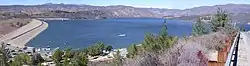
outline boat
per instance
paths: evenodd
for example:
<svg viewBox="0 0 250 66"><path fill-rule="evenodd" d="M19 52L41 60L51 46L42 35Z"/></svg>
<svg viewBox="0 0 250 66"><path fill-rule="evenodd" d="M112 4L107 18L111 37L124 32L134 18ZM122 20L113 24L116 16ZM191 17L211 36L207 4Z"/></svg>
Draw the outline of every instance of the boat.
<svg viewBox="0 0 250 66"><path fill-rule="evenodd" d="M127 35L125 34L121 34L117 36L123 37Z"/></svg>
<svg viewBox="0 0 250 66"><path fill-rule="evenodd" d="M249 25L250 25L250 22L246 23Z"/></svg>

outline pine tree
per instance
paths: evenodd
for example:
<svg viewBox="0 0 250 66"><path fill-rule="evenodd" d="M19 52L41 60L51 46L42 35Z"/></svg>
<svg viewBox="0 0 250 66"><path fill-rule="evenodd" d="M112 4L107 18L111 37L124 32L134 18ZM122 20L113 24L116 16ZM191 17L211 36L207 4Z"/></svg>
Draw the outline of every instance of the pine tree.
<svg viewBox="0 0 250 66"><path fill-rule="evenodd" d="M27 65L31 65L31 59L28 55L21 53L23 54L20 54L14 57L14 61L9 65L11 66L18 66Z"/></svg>
<svg viewBox="0 0 250 66"><path fill-rule="evenodd" d="M76 53L72 59L71 62L72 63L68 65L70 66L87 66L88 61L87 56L85 53L81 52L80 53Z"/></svg>
<svg viewBox="0 0 250 66"><path fill-rule="evenodd" d="M0 66L8 66L8 61L7 63L8 59L8 53L5 49L6 45L5 47L4 43L2 43L0 49Z"/></svg>
<svg viewBox="0 0 250 66"><path fill-rule="evenodd" d="M162 28L159 34L161 36L168 37L168 32L167 31L168 27L167 29L167 23L165 21L162 26Z"/></svg>
<svg viewBox="0 0 250 66"><path fill-rule="evenodd" d="M61 64L60 63L62 59L63 52L59 49L57 49L54 53L52 57L53 61L55 62L57 66Z"/></svg>
<svg viewBox="0 0 250 66"><path fill-rule="evenodd" d="M202 19L198 19L196 23L193 25L192 34L192 35L197 36L203 35L208 33L208 29L207 31L205 27L204 28L204 23L200 20Z"/></svg>
<svg viewBox="0 0 250 66"><path fill-rule="evenodd" d="M122 66L122 63L123 59L121 55L120 56L120 51L118 49L117 52L114 54L113 55L114 57L113 62L115 65L116 66Z"/></svg>
<svg viewBox="0 0 250 66"><path fill-rule="evenodd" d="M32 65L37 65L43 63L45 61L39 53L34 53L31 59L32 61Z"/></svg>
<svg viewBox="0 0 250 66"><path fill-rule="evenodd" d="M113 48L113 47L109 45L110 46L106 46L105 49L105 50L110 52Z"/></svg>
<svg viewBox="0 0 250 66"><path fill-rule="evenodd" d="M15 58L14 56L14 61L9 65L11 66L22 66L23 64L21 60L20 56L16 56Z"/></svg>
<svg viewBox="0 0 250 66"><path fill-rule="evenodd" d="M166 22L164 22L162 28L161 32L157 35L159 36L155 36L151 34L147 34L144 39L144 42L142 44L143 50L146 51L155 52L157 53L163 51L161 50L165 50L171 46L177 39L177 37L173 37L168 35L167 29Z"/></svg>
<svg viewBox="0 0 250 66"><path fill-rule="evenodd" d="M103 52L104 49L105 51L105 46L103 42L98 42L96 45L96 47L98 50L101 55Z"/></svg>
<svg viewBox="0 0 250 66"><path fill-rule="evenodd" d="M66 48L65 51L65 58L72 58L73 56L72 51L71 53L71 48Z"/></svg>
<svg viewBox="0 0 250 66"><path fill-rule="evenodd" d="M84 50L85 53L86 51L88 55L89 54L91 56L95 56L99 55L104 54L103 51L105 50L105 46L104 43L100 42L95 44L94 45L89 47Z"/></svg>
<svg viewBox="0 0 250 66"><path fill-rule="evenodd" d="M164 49L169 48L171 44L170 40L172 40L172 37L170 36L168 36L167 27L165 22L164 24L161 31L160 32L157 38L156 39L157 44L161 45L160 46L159 50L160 48L160 50Z"/></svg>
<svg viewBox="0 0 250 66"><path fill-rule="evenodd" d="M130 58L134 58L137 54L138 50L135 44L130 45L127 49L128 51L127 57L128 56Z"/></svg>
<svg viewBox="0 0 250 66"><path fill-rule="evenodd" d="M154 38L155 38L152 34L148 33L148 35L147 33L144 40L144 44L142 45L145 47L147 46L144 46L145 45L149 45L153 43L154 43Z"/></svg>
<svg viewBox="0 0 250 66"><path fill-rule="evenodd" d="M229 18L229 15L225 13L227 12L223 10L219 8L218 7L217 13L214 15L211 23L213 25L211 27L213 32L216 32L221 29L224 28L230 24L228 24L230 20Z"/></svg>
<svg viewBox="0 0 250 66"><path fill-rule="evenodd" d="M65 49L64 62L63 63L65 66L69 64L70 60L73 56L72 51L71 53L71 48L67 48Z"/></svg>
<svg viewBox="0 0 250 66"><path fill-rule="evenodd" d="M155 43L157 43L157 42L154 35L150 34L147 34L145 37L144 41L142 45L142 46L144 50L144 51L148 51L152 52L155 51L159 51L157 50L161 47Z"/></svg>

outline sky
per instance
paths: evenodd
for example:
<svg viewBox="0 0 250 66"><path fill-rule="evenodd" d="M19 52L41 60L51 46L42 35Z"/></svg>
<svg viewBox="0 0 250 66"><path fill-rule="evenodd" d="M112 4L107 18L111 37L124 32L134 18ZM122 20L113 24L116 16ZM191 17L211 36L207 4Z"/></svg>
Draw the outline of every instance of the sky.
<svg viewBox="0 0 250 66"><path fill-rule="evenodd" d="M196 7L203 6L221 5L226 4L250 4L250 0L0 0L0 5L33 5L49 3L54 3L75 4L82 4L91 5L100 6L117 5L124 5L138 7L156 8L161 8L178 9L184 9Z"/></svg>

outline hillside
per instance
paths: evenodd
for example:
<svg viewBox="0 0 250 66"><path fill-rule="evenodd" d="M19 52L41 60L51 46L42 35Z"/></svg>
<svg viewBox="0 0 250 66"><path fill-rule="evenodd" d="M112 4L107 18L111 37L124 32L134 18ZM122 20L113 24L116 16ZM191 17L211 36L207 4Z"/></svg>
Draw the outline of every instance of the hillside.
<svg viewBox="0 0 250 66"><path fill-rule="evenodd" d="M140 8L129 6L118 5L114 6L98 6L86 5L66 4L45 4L41 5L4 5L0 6L0 18L2 19L6 19L14 17L23 17L21 18L28 17L35 17L33 18L42 17L48 17L63 18L82 19L94 19L107 18L126 17L152 17L161 18L165 16L182 17L180 18L189 19L194 19L189 17L192 16L200 16L207 15L215 13L218 8L226 9L228 13L230 13L236 20L237 21L242 21L242 18L240 18L241 17L250 16L248 15L243 15L245 14L249 14L250 12L250 5L248 4L230 4L222 5L208 6L194 7L194 8L179 10L181 9L169 9L149 8ZM249 18L244 18L244 21L250 21Z"/></svg>

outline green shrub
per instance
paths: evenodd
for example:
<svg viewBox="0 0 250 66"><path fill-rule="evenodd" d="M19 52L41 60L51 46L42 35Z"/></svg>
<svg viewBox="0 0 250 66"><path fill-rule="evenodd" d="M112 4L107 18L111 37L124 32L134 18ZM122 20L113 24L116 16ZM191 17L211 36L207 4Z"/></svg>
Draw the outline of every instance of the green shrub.
<svg viewBox="0 0 250 66"><path fill-rule="evenodd" d="M113 54L114 58L113 57L113 62L115 66L122 66L123 59L121 55L120 56L120 51L118 49L117 52Z"/></svg>
<svg viewBox="0 0 250 66"><path fill-rule="evenodd" d="M90 55L91 56L103 55L104 53L103 52L104 50L109 51L113 50L112 49L112 46L105 46L104 43L100 42L98 43L96 43L96 44L85 49L84 48L84 52Z"/></svg>
<svg viewBox="0 0 250 66"><path fill-rule="evenodd" d="M223 28L227 27L228 26L229 26L230 19L229 16L226 12L226 11L219 8L218 8L217 12L213 17L211 24L212 24L211 27L213 32L216 32Z"/></svg>
<svg viewBox="0 0 250 66"><path fill-rule="evenodd" d="M203 35L208 33L208 30L204 27L204 23L200 20L202 19L198 19L197 22L193 25L192 32L193 37L194 36L198 36Z"/></svg>
<svg viewBox="0 0 250 66"><path fill-rule="evenodd" d="M157 35L159 36L155 36L151 34L147 34L145 37L144 42L142 44L143 51L155 52L157 53L167 49L171 47L177 39L177 37L168 36L167 27L164 25L161 32Z"/></svg>
<svg viewBox="0 0 250 66"><path fill-rule="evenodd" d="M127 57L132 58L134 58L137 54L138 50L135 44L131 44L133 45L130 45L127 49L128 52Z"/></svg>
<svg viewBox="0 0 250 66"><path fill-rule="evenodd" d="M106 46L105 50L110 52L113 48L113 47L109 45L110 46Z"/></svg>
<svg viewBox="0 0 250 66"><path fill-rule="evenodd" d="M59 65L62 59L63 52L59 49L57 49L52 56L53 61L58 65L58 63Z"/></svg>
<svg viewBox="0 0 250 66"><path fill-rule="evenodd" d="M31 61L31 57L25 54L22 53L14 57L14 61L13 59L12 63L10 63L10 66L16 66L27 65L31 65L32 59Z"/></svg>
<svg viewBox="0 0 250 66"><path fill-rule="evenodd" d="M70 63L69 66L87 66L88 61L87 56L85 53L81 52L76 54L75 54L71 61L71 65Z"/></svg>

